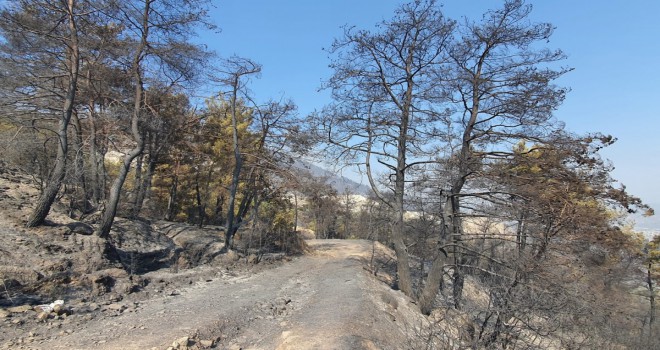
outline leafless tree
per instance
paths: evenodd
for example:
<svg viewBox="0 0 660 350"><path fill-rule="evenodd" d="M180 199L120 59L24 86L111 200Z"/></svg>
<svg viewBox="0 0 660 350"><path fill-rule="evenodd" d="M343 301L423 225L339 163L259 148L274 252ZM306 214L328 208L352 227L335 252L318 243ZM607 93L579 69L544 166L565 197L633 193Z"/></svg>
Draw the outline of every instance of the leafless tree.
<svg viewBox="0 0 660 350"><path fill-rule="evenodd" d="M234 159L234 164L230 189L225 232L225 245L223 249L225 252L232 247L233 242L233 238L239 226L235 220L235 204L243 163L243 159L239 145L239 139L237 115L237 106L239 94L246 92L246 85L249 81L248 76L260 73L261 69L260 65L248 59L237 57L231 57L225 61L222 74L221 82L227 85L230 89L229 94L232 134L232 144Z"/></svg>
<svg viewBox="0 0 660 350"><path fill-rule="evenodd" d="M398 260L397 270L398 286L407 296L415 297L410 273L408 252L404 242L404 220L406 187L411 179L406 176L409 169L428 160L433 147L427 147L437 132L435 125L445 114L441 104L445 97L438 88L444 78L439 73L447 62L447 55L455 23L445 18L434 1L416 1L400 7L392 20L384 21L377 32L373 32L346 27L342 38L335 41L330 52L336 56L331 66L335 72L327 84L338 104L325 110L322 128L326 134L324 138L334 146L338 156L363 166L372 188L378 197L396 213L391 235ZM374 174L372 165L374 161L385 167L390 174L386 183L393 196L383 193Z"/></svg>
<svg viewBox="0 0 660 350"><path fill-rule="evenodd" d="M57 139L57 153L53 169L33 211L27 220L26 227L34 227L43 223L62 185L67 168L67 158L69 145L68 136L68 129L74 110L80 65L79 22L83 13L90 10L88 2L70 0L53 4L45 1L18 1L3 9L0 15L2 24L0 29L4 38L2 45L3 85L10 90L5 92L3 106L12 108L11 114L26 114L31 110L35 115L49 118L54 116L58 123L55 132ZM9 73L18 75L9 80Z"/></svg>

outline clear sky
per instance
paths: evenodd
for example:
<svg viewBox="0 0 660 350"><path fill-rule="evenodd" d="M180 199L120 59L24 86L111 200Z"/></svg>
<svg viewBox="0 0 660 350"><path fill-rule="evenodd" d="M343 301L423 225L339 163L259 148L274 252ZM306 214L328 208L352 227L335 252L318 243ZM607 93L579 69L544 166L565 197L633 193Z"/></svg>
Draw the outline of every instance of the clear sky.
<svg viewBox="0 0 660 350"><path fill-rule="evenodd" d="M528 0L534 7L531 20L549 22L557 27L548 47L561 49L569 56L564 65L576 68L557 83L572 89L556 116L567 124L567 129L580 133L597 131L617 137L619 141L602 153L615 164L614 177L626 185L630 193L640 197L660 211L660 136L660 71L657 64L660 59L660 0L620 0L594 1L556 0ZM342 33L341 26L346 24L369 29L381 20L391 18L394 10L402 1L374 0L217 0L211 17L222 30L219 34L207 33L201 39L221 56L235 55L250 58L263 65L262 77L251 84L252 93L259 99L287 97L296 101L302 116L329 103L329 92L317 92L322 81L330 76L328 55L324 50ZM478 20L486 9L501 6L502 1L468 0L447 0L443 3L445 15L457 19L464 16Z"/></svg>

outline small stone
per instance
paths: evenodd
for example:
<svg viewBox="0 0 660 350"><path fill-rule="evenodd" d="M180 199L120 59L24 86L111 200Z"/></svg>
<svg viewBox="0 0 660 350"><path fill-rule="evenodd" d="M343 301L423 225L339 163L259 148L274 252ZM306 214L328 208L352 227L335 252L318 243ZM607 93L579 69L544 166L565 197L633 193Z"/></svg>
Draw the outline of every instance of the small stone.
<svg viewBox="0 0 660 350"><path fill-rule="evenodd" d="M183 347L187 347L189 344L189 337L186 336L178 339L171 345L176 348Z"/></svg>
<svg viewBox="0 0 660 350"><path fill-rule="evenodd" d="M20 305L22 306L17 306L8 308L7 311L11 312L12 313L23 313L33 309L33 307L29 305Z"/></svg>
<svg viewBox="0 0 660 350"><path fill-rule="evenodd" d="M80 222L71 222L73 223L66 224L66 226L69 230L68 234L73 233L75 233L83 235L92 235L94 231L93 227L87 224Z"/></svg>
<svg viewBox="0 0 660 350"><path fill-rule="evenodd" d="M0 318L5 318L10 316L11 312L7 311L9 310L0 309Z"/></svg>
<svg viewBox="0 0 660 350"><path fill-rule="evenodd" d="M212 340L200 340L199 344L203 347L201 348L210 348L214 345L214 341Z"/></svg>
<svg viewBox="0 0 660 350"><path fill-rule="evenodd" d="M47 312L42 312L38 314L37 319L41 321L44 321L49 318L49 313Z"/></svg>
<svg viewBox="0 0 660 350"><path fill-rule="evenodd" d="M114 304L110 304L105 307L107 310L118 311L120 312L126 309L126 305L117 303L112 303Z"/></svg>

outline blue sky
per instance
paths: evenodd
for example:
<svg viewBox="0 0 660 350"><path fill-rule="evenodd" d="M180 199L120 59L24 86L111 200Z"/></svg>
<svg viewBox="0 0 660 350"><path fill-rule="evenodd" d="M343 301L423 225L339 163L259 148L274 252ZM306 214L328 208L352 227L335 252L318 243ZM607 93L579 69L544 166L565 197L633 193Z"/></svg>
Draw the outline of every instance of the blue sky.
<svg viewBox="0 0 660 350"><path fill-rule="evenodd" d="M657 153L660 149L660 110L660 71L657 66L660 55L660 0L603 1L545 0L528 0L534 7L531 20L551 23L557 27L548 46L561 49L569 56L564 64L576 69L557 82L573 90L555 115L566 123L568 129L579 133L595 131L613 135L620 140L602 154L615 164L614 177L626 185L630 192L660 210L660 158ZM326 1L300 0L217 0L212 13L213 20L222 30L219 34L207 33L201 39L221 56L237 55L253 59L263 65L262 77L251 84L252 93L260 99L287 97L297 102L301 114L307 114L329 102L329 92L317 92L323 80L330 76L328 53L323 51L342 33L341 26L346 24L371 29L377 22L391 17L394 10L402 1L373 0L331 0ZM486 9L500 6L502 1L449 0L442 2L446 16L457 19L465 16L477 20Z"/></svg>

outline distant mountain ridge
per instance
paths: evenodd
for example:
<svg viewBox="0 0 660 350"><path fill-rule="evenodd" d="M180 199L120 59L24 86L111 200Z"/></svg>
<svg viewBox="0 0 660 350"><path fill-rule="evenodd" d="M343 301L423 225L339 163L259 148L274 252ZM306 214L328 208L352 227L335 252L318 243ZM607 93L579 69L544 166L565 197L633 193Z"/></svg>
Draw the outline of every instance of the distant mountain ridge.
<svg viewBox="0 0 660 350"><path fill-rule="evenodd" d="M339 193L344 193L347 191L353 194L369 196L372 192L370 187L352 180L339 174L310 163L310 162L303 160L296 160L294 164L295 168L303 169L309 171L313 177L326 178L326 183L329 185Z"/></svg>
<svg viewBox="0 0 660 350"><path fill-rule="evenodd" d="M367 197L372 193L371 188L367 185L359 183L341 175L341 174L323 168L313 164L306 160L296 160L294 164L295 168L301 169L309 171L312 176L320 178L327 178L326 183L333 187L339 194L344 193L348 190L352 194L361 195ZM635 230L643 233L646 238L650 239L654 236L660 234L660 213L650 217L645 217L639 214L634 214L629 217L635 221ZM653 207L660 210L660 205L654 203Z"/></svg>

